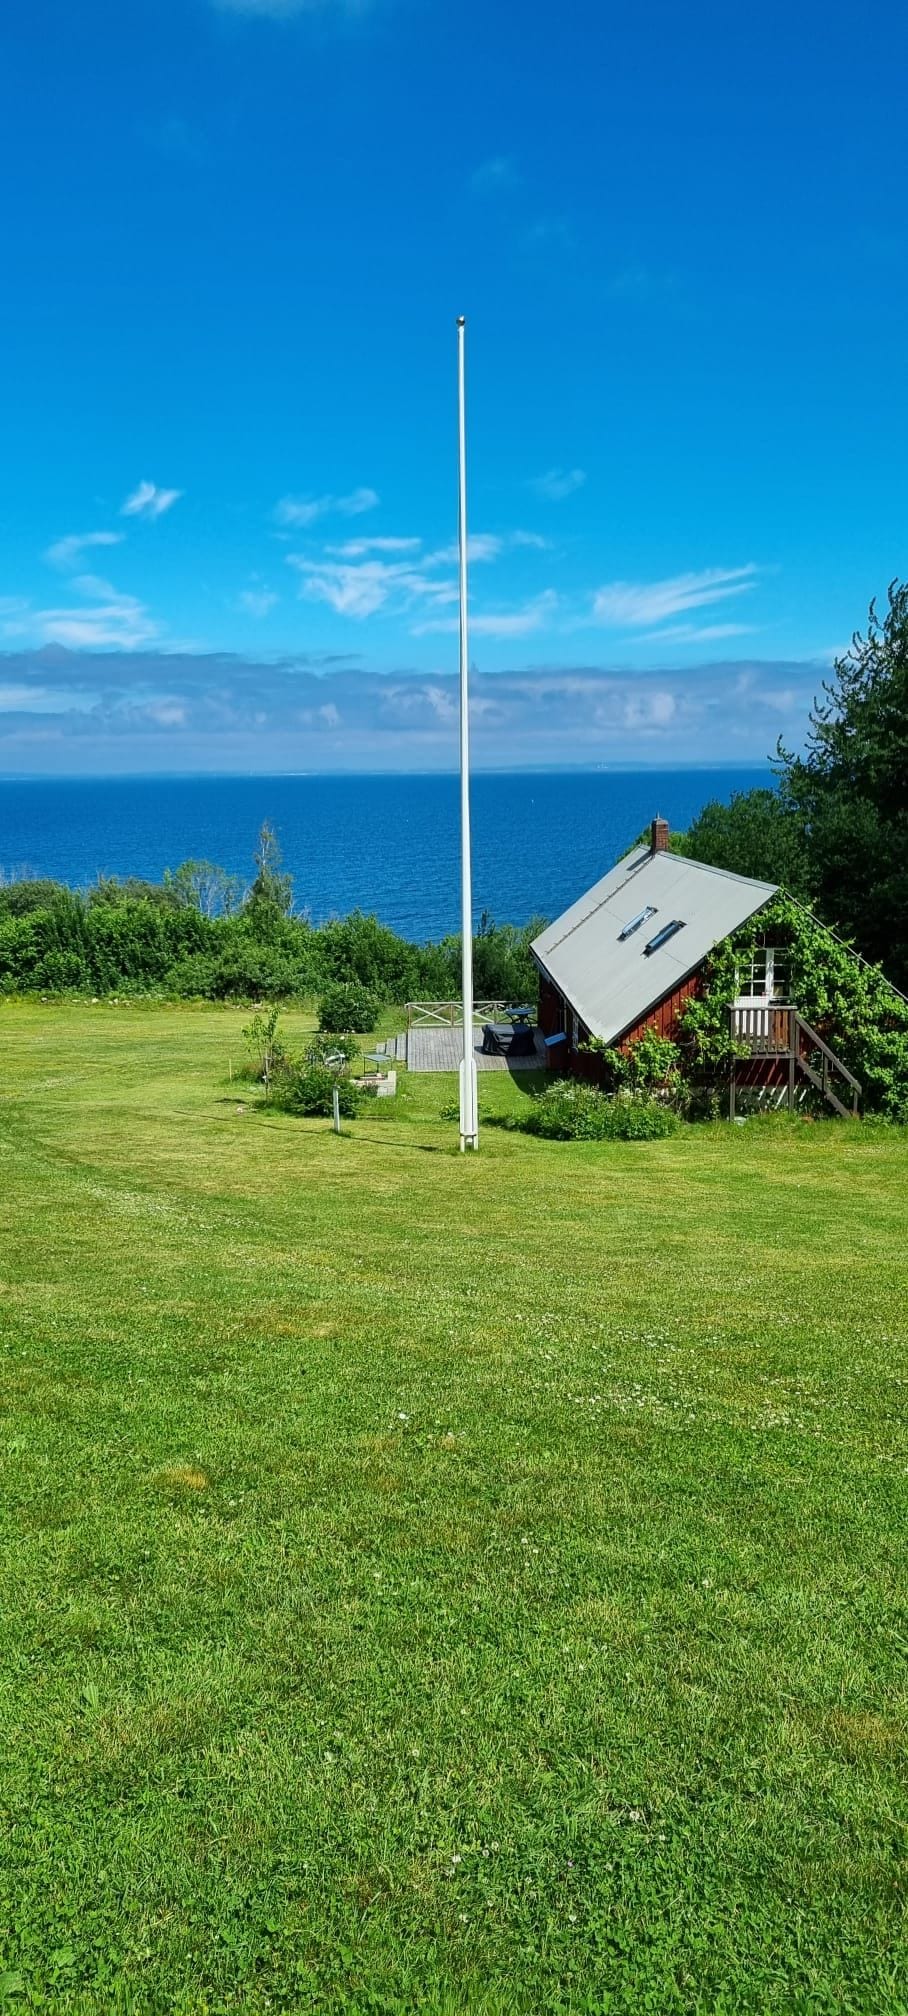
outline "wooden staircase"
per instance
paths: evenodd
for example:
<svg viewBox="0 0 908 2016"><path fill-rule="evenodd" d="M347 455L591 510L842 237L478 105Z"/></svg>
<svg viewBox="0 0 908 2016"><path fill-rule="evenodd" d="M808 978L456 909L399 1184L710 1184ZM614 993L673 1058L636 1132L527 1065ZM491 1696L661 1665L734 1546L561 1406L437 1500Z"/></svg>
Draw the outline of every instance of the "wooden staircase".
<svg viewBox="0 0 908 2016"><path fill-rule="evenodd" d="M818 1091L831 1109L843 1117L857 1116L862 1088L858 1080L792 1004L773 1003L731 1006L731 1035L738 1054L732 1061L729 1092L729 1118L735 1118L739 1060L772 1060L780 1066L787 1065L787 1105L793 1111L808 1084Z"/></svg>

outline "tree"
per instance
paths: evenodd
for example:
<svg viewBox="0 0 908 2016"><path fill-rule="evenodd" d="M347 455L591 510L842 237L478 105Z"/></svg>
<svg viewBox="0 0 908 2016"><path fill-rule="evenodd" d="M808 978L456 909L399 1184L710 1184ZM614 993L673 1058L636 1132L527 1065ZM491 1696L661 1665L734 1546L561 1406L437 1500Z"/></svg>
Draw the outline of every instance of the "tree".
<svg viewBox="0 0 908 2016"><path fill-rule="evenodd" d="M186 860L174 871L165 868L163 882L177 906L197 909L204 917L230 916L239 908L243 897L243 886L241 878L206 860Z"/></svg>
<svg viewBox="0 0 908 2016"><path fill-rule="evenodd" d="M777 883L799 898L806 898L811 892L803 823L793 805L772 788L761 788L733 793L728 805L716 800L709 801L698 814L683 837L682 852L689 857L733 873Z"/></svg>
<svg viewBox="0 0 908 2016"><path fill-rule="evenodd" d="M896 985L908 988L908 584L891 583L883 617L871 603L866 636L856 632L849 650L835 661L833 675L813 709L806 753L800 758L779 747L782 801L804 830L812 899L823 916L854 942L867 959L879 961Z"/></svg>
<svg viewBox="0 0 908 2016"><path fill-rule="evenodd" d="M282 857L279 841L269 821L262 824L253 858L257 871L247 899L247 909L260 916L286 917L292 912L293 890L292 876L281 869Z"/></svg>

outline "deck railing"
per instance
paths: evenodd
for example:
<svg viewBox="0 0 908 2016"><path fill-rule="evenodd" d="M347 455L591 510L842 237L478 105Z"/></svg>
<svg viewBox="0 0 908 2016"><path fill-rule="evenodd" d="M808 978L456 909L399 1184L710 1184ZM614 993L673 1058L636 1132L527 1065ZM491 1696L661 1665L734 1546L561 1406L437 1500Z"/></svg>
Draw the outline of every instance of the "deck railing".
<svg viewBox="0 0 908 2016"><path fill-rule="evenodd" d="M769 1002L765 1004L734 1004L731 1010L732 1034L736 1041L746 1046L751 1055L788 1056L792 1049L792 1018L796 1012L791 1005Z"/></svg>
<svg viewBox="0 0 908 2016"><path fill-rule="evenodd" d="M825 1041L792 1004L769 1002L765 1004L733 1004L730 1011L732 1038L742 1055L788 1061L788 1104L794 1106L796 1098L796 1078L798 1073L819 1091L830 1106L842 1115L857 1114L862 1090L860 1083ZM735 1113L735 1072L733 1064L730 1085L730 1112Z"/></svg>
<svg viewBox="0 0 908 2016"><path fill-rule="evenodd" d="M462 1002L458 1000L441 1001L407 1002L407 1018L408 1030L415 1027L462 1027L463 1013ZM480 1000L473 1003L473 1022L480 1024L498 1019L505 1013L509 1004L502 1000Z"/></svg>

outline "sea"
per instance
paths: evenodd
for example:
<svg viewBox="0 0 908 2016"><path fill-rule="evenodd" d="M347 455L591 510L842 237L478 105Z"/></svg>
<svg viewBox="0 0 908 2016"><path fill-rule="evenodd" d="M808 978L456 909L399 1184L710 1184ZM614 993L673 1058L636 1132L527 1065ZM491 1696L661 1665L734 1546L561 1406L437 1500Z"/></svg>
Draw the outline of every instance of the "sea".
<svg viewBox="0 0 908 2016"><path fill-rule="evenodd" d="M208 860L251 879L253 846L263 821L272 823L294 883L296 907L317 923L359 907L410 939L423 943L459 929L459 779L454 775L360 775L84 778L0 781L0 879L26 874L53 878L84 889L101 876L135 876L155 880L187 858ZM707 801L773 781L768 768L479 773L471 780L474 914L521 925L536 917L552 918L610 867L657 813L682 830Z"/></svg>

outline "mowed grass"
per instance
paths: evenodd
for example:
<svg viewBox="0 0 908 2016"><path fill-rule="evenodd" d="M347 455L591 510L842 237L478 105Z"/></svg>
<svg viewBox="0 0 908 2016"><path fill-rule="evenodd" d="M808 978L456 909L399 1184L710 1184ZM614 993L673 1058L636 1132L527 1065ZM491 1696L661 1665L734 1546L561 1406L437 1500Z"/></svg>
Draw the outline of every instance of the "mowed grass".
<svg viewBox="0 0 908 2016"><path fill-rule="evenodd" d="M583 2012L906 2011L906 1277L908 1145L900 1136L831 1125L692 1128L667 1143L566 1146L485 1127L479 1158L458 1156L455 1126L437 1117L455 1081L415 1080L336 1139L325 1125L267 1113L227 1072L240 1061L242 1011L91 1006L0 1010L0 1218L2 1225L0 2004L83 2012ZM519 1108L526 1086L494 1073L479 1081L485 1113Z"/></svg>

